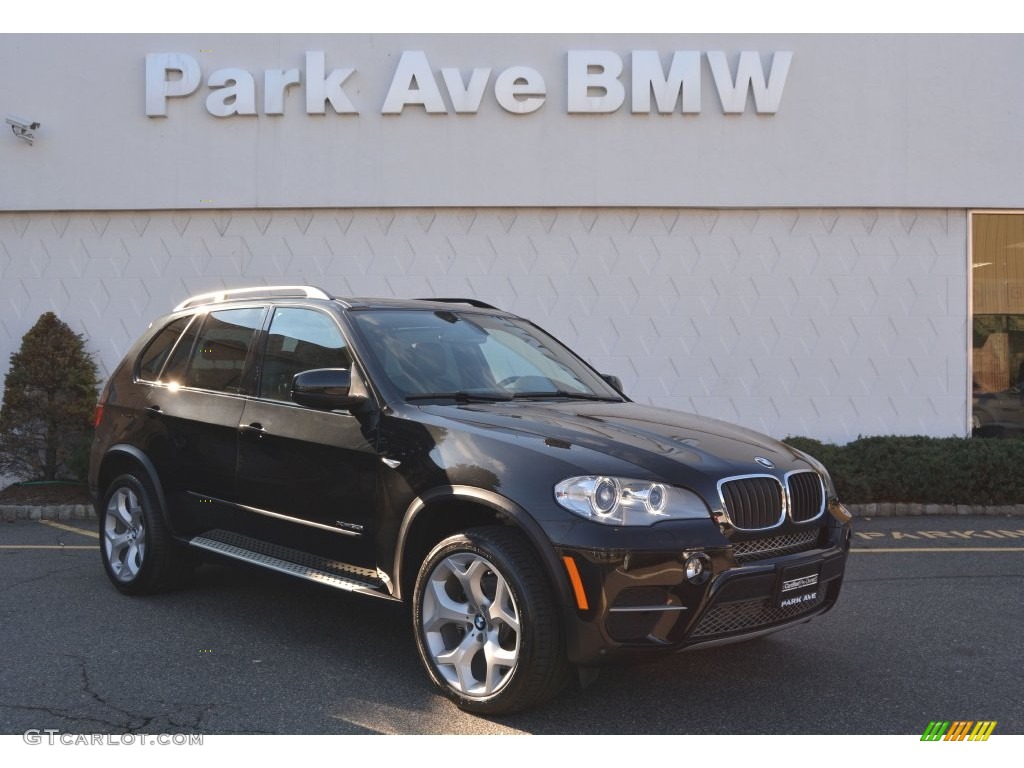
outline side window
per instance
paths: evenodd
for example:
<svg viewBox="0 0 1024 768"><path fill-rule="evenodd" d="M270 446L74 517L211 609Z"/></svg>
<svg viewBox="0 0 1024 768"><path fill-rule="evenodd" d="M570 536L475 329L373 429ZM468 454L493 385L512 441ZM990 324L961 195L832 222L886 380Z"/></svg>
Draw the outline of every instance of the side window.
<svg viewBox="0 0 1024 768"><path fill-rule="evenodd" d="M326 368L351 368L351 357L343 337L334 321L322 312L306 308L290 307L280 307L275 310L270 329L263 361L259 390L259 396L270 399L290 402L291 381L295 374L311 369Z"/></svg>
<svg viewBox="0 0 1024 768"><path fill-rule="evenodd" d="M144 381L153 382L159 381L159 375L175 344L182 332L191 320L190 315L173 321L162 329L146 347L139 357L137 378Z"/></svg>
<svg viewBox="0 0 1024 768"><path fill-rule="evenodd" d="M181 384L183 380L195 343L199 328L202 323L202 315L197 315L193 320L171 353L170 357L161 374L160 381L166 383Z"/></svg>
<svg viewBox="0 0 1024 768"><path fill-rule="evenodd" d="M264 312L263 308L242 308L213 311L208 313L196 344L193 349L184 382L184 386L239 394L242 390L242 378L250 346L257 331L261 325Z"/></svg>

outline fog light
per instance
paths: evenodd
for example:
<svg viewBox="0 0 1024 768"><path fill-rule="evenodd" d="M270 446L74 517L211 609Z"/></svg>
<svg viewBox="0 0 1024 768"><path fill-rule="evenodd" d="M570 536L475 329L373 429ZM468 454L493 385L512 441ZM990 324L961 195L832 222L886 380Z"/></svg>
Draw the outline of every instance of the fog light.
<svg viewBox="0 0 1024 768"><path fill-rule="evenodd" d="M710 559L705 553L699 553L690 556L685 560L686 572L686 578L692 584L698 585L706 582L711 574L711 564Z"/></svg>

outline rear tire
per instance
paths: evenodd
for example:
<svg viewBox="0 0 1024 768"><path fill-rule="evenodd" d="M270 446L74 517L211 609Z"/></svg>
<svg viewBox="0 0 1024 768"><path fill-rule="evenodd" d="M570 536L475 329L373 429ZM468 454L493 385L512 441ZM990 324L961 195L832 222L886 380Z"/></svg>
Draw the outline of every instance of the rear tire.
<svg viewBox="0 0 1024 768"><path fill-rule="evenodd" d="M147 476L130 474L119 475L109 485L104 495L100 510L101 556L106 574L116 588L124 594L134 595L155 593L178 585L190 568L180 555L177 544L168 532L157 503L155 492Z"/></svg>
<svg viewBox="0 0 1024 768"><path fill-rule="evenodd" d="M462 709L476 714L505 714L535 706L557 694L568 680L568 665L564 652L560 616L540 562L527 541L517 531L502 526L471 529L441 541L431 550L419 570L413 596L413 621L418 650L432 681Z"/></svg>

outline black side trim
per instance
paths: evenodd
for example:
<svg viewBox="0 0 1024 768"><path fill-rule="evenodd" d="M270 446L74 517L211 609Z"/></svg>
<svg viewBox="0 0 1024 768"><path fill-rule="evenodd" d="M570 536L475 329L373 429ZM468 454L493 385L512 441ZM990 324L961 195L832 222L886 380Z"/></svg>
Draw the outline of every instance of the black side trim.
<svg viewBox="0 0 1024 768"><path fill-rule="evenodd" d="M556 594L561 604L571 604L572 600L567 580L557 558L555 550L547 536L537 522L527 511L511 500L494 492L470 486L438 486L413 500L407 509L402 521L397 538L392 575L397 597L402 597L403 564L407 535L417 515L434 502L444 499L456 499L472 501L508 516L528 538L548 573L550 581L556 590Z"/></svg>
<svg viewBox="0 0 1024 768"><path fill-rule="evenodd" d="M116 454L126 455L140 464L148 476L156 495L161 514L168 529L173 533L175 530L168 513L168 507L159 476L154 465L145 453L135 446L128 444L115 444L106 452L103 461L104 465L109 458ZM94 506L99 506L104 489L97 487L97 496ZM99 509L95 510L99 515Z"/></svg>

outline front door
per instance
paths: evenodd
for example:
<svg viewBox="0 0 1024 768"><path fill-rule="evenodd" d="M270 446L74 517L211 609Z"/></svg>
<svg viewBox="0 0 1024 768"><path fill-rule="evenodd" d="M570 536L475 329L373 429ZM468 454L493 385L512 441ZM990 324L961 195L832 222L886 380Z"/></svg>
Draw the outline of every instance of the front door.
<svg viewBox="0 0 1024 768"><path fill-rule="evenodd" d="M257 397L246 402L240 423L236 490L240 503L245 505L247 535L355 565L373 568L373 511L379 462L372 419L345 412L318 411L295 404L290 398L292 377L301 371L322 368L352 368L348 346L335 320L326 312L304 307L278 307L274 311L260 368Z"/></svg>

